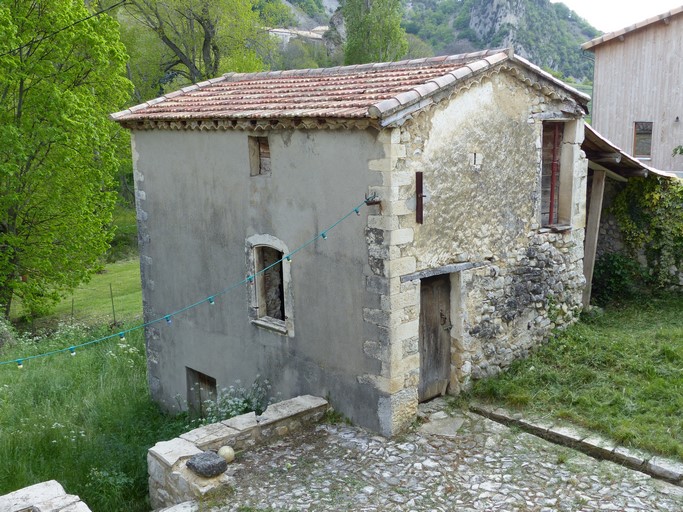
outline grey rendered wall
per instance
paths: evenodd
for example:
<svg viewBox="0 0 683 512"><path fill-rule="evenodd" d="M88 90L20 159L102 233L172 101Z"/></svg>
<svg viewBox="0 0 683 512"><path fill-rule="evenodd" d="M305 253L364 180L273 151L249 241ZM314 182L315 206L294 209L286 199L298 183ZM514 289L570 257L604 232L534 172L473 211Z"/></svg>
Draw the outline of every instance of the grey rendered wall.
<svg viewBox="0 0 683 512"><path fill-rule="evenodd" d="M245 239L256 234L272 234L294 250L362 201L369 185L368 161L378 158L383 150L373 131L307 131L273 132L269 134L273 175L249 177L248 133L239 131L213 132L153 130L133 132L145 320L150 321L217 292L246 277ZM255 326L249 322L247 289L243 286L217 299L215 305L204 304L176 317L169 327L164 321L146 329L149 377L153 397L170 409L184 406L186 395L186 366L215 378L219 390L239 380L248 386L258 373L273 382L273 392L284 398L307 393L329 397L334 406L360 424L378 429L376 390L358 382L357 375L378 373L379 362L364 355L362 342L375 327L363 322L363 305L378 300L365 291L365 276L369 274L365 233L368 211L364 206L359 217L354 215L330 232L328 241L319 241L297 254L291 264L295 337L284 336Z"/></svg>

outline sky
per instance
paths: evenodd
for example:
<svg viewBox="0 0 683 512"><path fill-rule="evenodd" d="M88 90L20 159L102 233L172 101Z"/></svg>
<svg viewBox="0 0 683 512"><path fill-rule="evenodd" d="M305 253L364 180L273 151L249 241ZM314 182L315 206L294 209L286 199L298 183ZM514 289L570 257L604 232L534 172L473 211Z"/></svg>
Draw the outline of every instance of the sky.
<svg viewBox="0 0 683 512"><path fill-rule="evenodd" d="M665 12L673 8L683 6L683 0L560 0L564 4L597 29L606 32L611 32ZM551 0L552 3L558 3L558 0Z"/></svg>

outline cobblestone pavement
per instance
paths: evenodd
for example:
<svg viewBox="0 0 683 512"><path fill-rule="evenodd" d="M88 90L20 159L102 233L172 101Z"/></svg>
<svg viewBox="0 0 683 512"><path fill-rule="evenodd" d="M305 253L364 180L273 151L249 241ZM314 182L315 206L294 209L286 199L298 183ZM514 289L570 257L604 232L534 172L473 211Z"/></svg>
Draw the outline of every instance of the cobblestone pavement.
<svg viewBox="0 0 683 512"><path fill-rule="evenodd" d="M460 411L446 415L444 401L429 403L423 414L432 419L418 430L395 439L388 440L355 427L325 424L265 447L244 453L237 468L235 490L227 500L227 504L212 508L213 512L258 510L449 511L683 511L683 489L610 462L596 460L573 450L555 445L529 434L506 427L470 412Z"/></svg>

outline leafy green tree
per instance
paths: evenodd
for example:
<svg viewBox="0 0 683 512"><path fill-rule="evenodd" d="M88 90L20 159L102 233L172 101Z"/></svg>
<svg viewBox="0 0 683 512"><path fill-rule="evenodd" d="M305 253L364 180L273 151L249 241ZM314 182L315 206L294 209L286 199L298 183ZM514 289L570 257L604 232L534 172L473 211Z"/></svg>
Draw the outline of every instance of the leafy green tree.
<svg viewBox="0 0 683 512"><path fill-rule="evenodd" d="M32 314L43 312L63 292L85 280L98 266L98 259L107 249L111 234L109 226L115 193L109 192L118 169L117 147L124 134L108 118L108 113L122 108L129 98L130 85L125 76L126 51L119 40L118 24L109 16L101 15L79 22L90 15L82 3L71 0L0 0L0 316L8 316L13 299L19 296L25 310Z"/></svg>
<svg viewBox="0 0 683 512"><path fill-rule="evenodd" d="M434 50L429 44L413 34L407 34L406 38L407 42L407 51L403 58L411 59L431 57L434 56Z"/></svg>
<svg viewBox="0 0 683 512"><path fill-rule="evenodd" d="M345 63L350 64L390 61L403 57L408 48L405 31L401 26L402 10L400 0L346 0L342 8L347 34L347 40L345 46Z"/></svg>
<svg viewBox="0 0 683 512"><path fill-rule="evenodd" d="M126 47L129 59L126 65L127 76L134 85L134 103L140 103L164 94L166 86L175 80L175 73L164 71L164 64L168 59L168 52L167 48L155 33L143 26L125 12L125 10L121 10L118 14L118 18L121 24L120 31L121 40Z"/></svg>
<svg viewBox="0 0 683 512"><path fill-rule="evenodd" d="M176 77L181 78L180 82L193 83L215 77L225 71L256 71L263 67L259 52L269 45L269 36L262 26L262 22L252 0L130 0L125 10L140 24L153 32L165 46L164 60L161 64L163 74L169 81ZM268 15L276 19L283 14L278 8L268 8Z"/></svg>

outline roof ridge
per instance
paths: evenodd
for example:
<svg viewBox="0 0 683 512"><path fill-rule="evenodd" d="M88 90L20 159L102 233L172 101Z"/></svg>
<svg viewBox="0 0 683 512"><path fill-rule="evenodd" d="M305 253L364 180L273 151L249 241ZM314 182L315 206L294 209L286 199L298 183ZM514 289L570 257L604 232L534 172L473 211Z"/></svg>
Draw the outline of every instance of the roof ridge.
<svg viewBox="0 0 683 512"><path fill-rule="evenodd" d="M484 58L499 53L508 51L508 48L500 48L498 49L489 49L473 52L405 60L388 62L356 64L326 68L311 68L284 70L243 73L227 73L222 76L224 79L237 80L241 80L247 77L257 79L272 77L287 76L306 76L320 74L350 74L361 71L381 69L385 69L389 70L397 68L427 66L442 63L447 64L452 64L469 61L478 58Z"/></svg>

